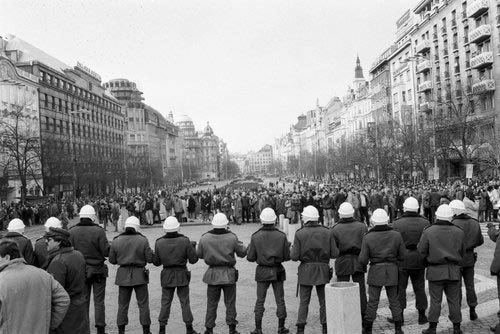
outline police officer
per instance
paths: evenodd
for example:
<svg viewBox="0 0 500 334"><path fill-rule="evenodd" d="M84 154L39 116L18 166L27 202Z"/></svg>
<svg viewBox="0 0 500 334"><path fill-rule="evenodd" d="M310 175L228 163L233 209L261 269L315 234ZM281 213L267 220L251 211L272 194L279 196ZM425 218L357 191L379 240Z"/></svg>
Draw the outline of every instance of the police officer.
<svg viewBox="0 0 500 334"><path fill-rule="evenodd" d="M477 256L477 255L474 251L475 248L480 246L484 243L484 239L478 221L466 214L466 209L464 203L460 200L452 200L449 205L452 210L453 210L454 216L452 223L463 230L465 237L465 253L462 262L462 275L466 291L466 300L469 307L469 315L471 321L477 320L478 317L475 308L478 303L474 283L474 268Z"/></svg>
<svg viewBox="0 0 500 334"><path fill-rule="evenodd" d="M149 278L149 270L145 269L146 263L153 263L153 253L149 245L148 239L140 233L140 222L137 217L131 216L126 219L125 224L125 231L114 238L109 253L109 262L121 266L117 269L115 284L119 286L118 302L117 323L119 334L125 334L125 327L128 323L128 310L131 298L132 292L135 291L139 312L140 325L142 325L144 334L151 334L150 329L151 321L150 317L148 288Z"/></svg>
<svg viewBox="0 0 500 334"><path fill-rule="evenodd" d="M312 290L315 286L318 297L320 306L320 322L322 326L322 333L327 334L325 298L325 284L329 283L331 277L329 263L330 259L335 258L338 254L338 249L334 239L325 227L318 222L319 216L318 210L313 206L306 206L302 213L302 219L305 225L296 232L291 253L291 260L301 262L298 268L298 279L300 298L297 323L297 334L303 334L307 321L308 309Z"/></svg>
<svg viewBox="0 0 500 334"><path fill-rule="evenodd" d="M49 231L44 235L47 242L48 260L47 272L53 275L56 280L64 287L70 298L70 304L66 314L60 326L56 329L54 334L65 334L69 333L76 334L86 334L90 333L88 312L87 314L86 310L85 281L85 260L82 254L78 251L74 250L69 240L70 235L68 231L61 228L53 227L49 227Z"/></svg>
<svg viewBox="0 0 500 334"><path fill-rule="evenodd" d="M96 219L96 214L94 208L90 205L84 205L79 212L80 222L70 229L70 241L74 248L82 253L85 259L86 265L86 292L87 314L90 306L90 295L93 289L94 306L95 312L95 325L97 330L97 334L104 334L106 325L105 320L105 307L104 300L105 296L106 280L108 273L108 269L104 262L109 253L109 244L104 229L94 223Z"/></svg>
<svg viewBox="0 0 500 334"><path fill-rule="evenodd" d="M418 323L423 324L427 323L426 311L428 304L425 288L425 268L423 256L417 250L417 246L424 229L430 225L428 220L422 217L418 214L419 204L416 198L412 197L408 197L403 204L403 213L402 217L396 220L393 225L394 230L400 232L403 239L406 250L403 260L399 262L398 297L401 308L401 320L404 325L404 310L407 306L406 291L408 284L408 280L411 279L413 290L415 297L415 305L418 312ZM390 317L389 322L394 322Z"/></svg>
<svg viewBox="0 0 500 334"><path fill-rule="evenodd" d="M257 283L257 298L254 311L255 313L255 330L250 334L262 334L262 320L265 308L264 305L269 286L272 285L277 307L278 327L278 334L286 334L290 332L285 326L286 315L287 317L284 295L284 290L283 286L286 278L286 271L281 262L290 261L290 245L285 234L275 227L276 215L272 208L264 208L260 215L262 226L259 230L252 235L248 249L247 260L258 264L255 275L255 279Z"/></svg>
<svg viewBox="0 0 500 334"><path fill-rule="evenodd" d="M490 271L491 275L496 276L498 297L500 301L500 238L498 238L499 234L499 230L490 222L487 226L488 226L488 235L491 240L496 243L495 248L494 254L492 262L490 266ZM490 331L496 333L500 333L500 323L498 323L494 326L490 327ZM500 321L500 309L497 313L497 317Z"/></svg>
<svg viewBox="0 0 500 334"><path fill-rule="evenodd" d="M173 300L176 288L181 307L183 320L186 325L186 334L198 334L193 328L193 317L190 305L189 286L191 277L191 273L187 269L187 262L193 264L197 262L198 258L196 254L196 242L191 242L189 238L179 233L180 227L178 220L175 217L171 216L166 218L163 227L166 234L156 240L153 261L155 266L163 265L161 276L162 296L160 313L158 318L160 326L160 334L166 334L166 326L169 320L171 304Z"/></svg>
<svg viewBox="0 0 500 334"><path fill-rule="evenodd" d="M360 301L362 318L364 318L367 302L366 294L365 277L366 267L360 264L358 258L361 248L363 238L367 231L367 225L354 219L354 209L350 203L345 202L340 205L338 211L339 219L338 223L331 228L331 234L335 242L339 249L339 255L335 262L335 271L338 281L345 282L349 282L350 278L354 282L358 283L360 291Z"/></svg>
<svg viewBox="0 0 500 334"><path fill-rule="evenodd" d="M25 260L27 264L33 264L34 258L34 254L33 247L31 242L28 238L23 235L24 234L25 226L22 220L18 218L13 218L9 223L7 227L7 233L3 237L3 239L9 239L15 241L18 245L19 250L21 255Z"/></svg>
<svg viewBox="0 0 500 334"><path fill-rule="evenodd" d="M48 255L46 234L50 229L51 227L63 229L62 223L57 217L51 217L47 219L44 225L45 231L46 233L41 237L35 241L34 250L34 261L33 265L40 268L45 269L47 266Z"/></svg>
<svg viewBox="0 0 500 334"><path fill-rule="evenodd" d="M461 312L461 264L465 251L464 232L458 227L452 224L453 212L451 208L446 204L441 204L435 212L436 219L435 223L424 230L417 248L428 264L426 277L429 283L430 305L428 314L429 328L421 332L424 334L435 334L441 310L441 306L443 291L445 292L447 298L449 313L449 318L453 325L453 334L459 334L463 333L460 328L462 319Z"/></svg>
<svg viewBox="0 0 500 334"><path fill-rule="evenodd" d="M240 334L236 329L237 322L236 317L236 283L238 279L238 272L234 267L236 263L235 254L242 258L246 256L247 252L246 246L239 240L235 234L228 230L228 218L222 213L218 213L213 216L212 223L213 229L202 235L198 245L197 252L198 257L205 260L205 262L209 267L203 277L203 282L207 284L207 307L205 323L206 329L204 334L212 334L216 319L218 304L222 290L224 293L224 300L226 307L226 322L229 327L229 334Z"/></svg>
<svg viewBox="0 0 500 334"><path fill-rule="evenodd" d="M370 268L368 273L369 297L364 322L365 334L371 334L374 320L375 322L381 291L384 286L388 297L389 305L394 321L396 334L403 334L402 328L401 309L398 298L398 267L397 262L403 259L405 251L404 243L400 233L388 226L389 218L384 209L376 209L373 213L371 220L374 226L364 237L359 258L360 263L366 266L370 261Z"/></svg>

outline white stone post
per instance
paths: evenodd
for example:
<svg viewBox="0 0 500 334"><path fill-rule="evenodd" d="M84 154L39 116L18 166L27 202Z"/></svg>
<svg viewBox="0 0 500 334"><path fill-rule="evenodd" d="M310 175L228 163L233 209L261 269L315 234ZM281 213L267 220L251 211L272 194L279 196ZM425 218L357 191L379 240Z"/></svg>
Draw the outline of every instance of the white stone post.
<svg viewBox="0 0 500 334"><path fill-rule="evenodd" d="M358 283L348 282L335 282L326 285L325 292L328 334L347 334L362 333L362 325L359 288Z"/></svg>

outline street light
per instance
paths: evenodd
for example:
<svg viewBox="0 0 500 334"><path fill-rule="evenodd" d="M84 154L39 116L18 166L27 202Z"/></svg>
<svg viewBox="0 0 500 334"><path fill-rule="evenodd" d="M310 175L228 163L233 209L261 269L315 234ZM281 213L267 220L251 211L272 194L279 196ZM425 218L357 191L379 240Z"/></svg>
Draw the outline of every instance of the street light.
<svg viewBox="0 0 500 334"><path fill-rule="evenodd" d="M68 116L69 114L70 125L69 123L70 141L70 151L72 163L72 171L73 191L73 195L76 199L76 185L77 181L76 168L76 155L74 147L73 121L73 119L74 115L85 114L90 114L90 111L84 109L80 109L80 110L69 111Z"/></svg>

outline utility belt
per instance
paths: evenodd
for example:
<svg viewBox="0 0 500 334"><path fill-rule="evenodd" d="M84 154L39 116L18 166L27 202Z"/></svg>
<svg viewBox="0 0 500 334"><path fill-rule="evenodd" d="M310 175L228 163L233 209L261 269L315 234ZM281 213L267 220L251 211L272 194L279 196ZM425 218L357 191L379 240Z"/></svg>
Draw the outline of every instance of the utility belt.
<svg viewBox="0 0 500 334"><path fill-rule="evenodd" d="M220 267L234 268L234 265L230 264L223 264L219 265L209 265L210 268L222 268Z"/></svg>
<svg viewBox="0 0 500 334"><path fill-rule="evenodd" d="M343 251L339 253L339 256L352 255L358 256L360 254L360 250L356 249L350 249L352 250Z"/></svg>
<svg viewBox="0 0 500 334"><path fill-rule="evenodd" d="M417 245L409 245L405 247L407 248L405 249L410 250L417 250Z"/></svg>
<svg viewBox="0 0 500 334"><path fill-rule="evenodd" d="M169 266L163 266L163 269L187 269L187 266L185 265L173 265Z"/></svg>
<svg viewBox="0 0 500 334"><path fill-rule="evenodd" d="M390 265L397 264L397 261L396 260L392 261L387 260L387 261L372 263L374 262L370 262L370 265L373 266Z"/></svg>
<svg viewBox="0 0 500 334"><path fill-rule="evenodd" d="M125 267L125 268L129 267L134 268L143 268L147 265L143 264L145 265L137 264L123 264L125 265L120 265L120 267Z"/></svg>

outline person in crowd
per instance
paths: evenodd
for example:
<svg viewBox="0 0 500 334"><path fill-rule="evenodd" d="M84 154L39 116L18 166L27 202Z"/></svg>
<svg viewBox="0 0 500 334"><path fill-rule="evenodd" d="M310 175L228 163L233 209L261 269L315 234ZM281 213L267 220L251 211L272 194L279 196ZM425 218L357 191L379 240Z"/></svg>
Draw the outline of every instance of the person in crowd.
<svg viewBox="0 0 500 334"><path fill-rule="evenodd" d="M367 232L367 226L363 223L357 221L353 219L354 209L350 203L345 202L340 205L338 212L339 216L339 222L331 228L330 232L335 242L339 249L339 255L335 262L335 271L338 281L343 282L347 282L351 280L359 284L360 296L361 314L363 319L365 313L367 304L365 278L366 267L361 264L358 259L361 249L363 237Z"/></svg>
<svg viewBox="0 0 500 334"><path fill-rule="evenodd" d="M70 297L63 287L53 276L41 269L28 265L22 257L17 243L9 239L2 239L0 245L0 333L13 333L26 334L24 333L50 334L60 325L64 318L70 304Z"/></svg>
<svg viewBox="0 0 500 334"><path fill-rule="evenodd" d="M393 223L393 229L401 234L406 250L406 252L399 264L398 297L401 309L401 320L404 325L404 311L407 306L406 292L409 279L411 279L412 287L415 297L415 306L418 312L418 324L424 324L428 322L426 314L428 303L425 288L425 265L423 257L417 250L417 246L423 232L430 224L428 220L422 217L418 214L419 208L419 204L417 199L413 197L408 197L403 203L403 215ZM388 320L393 323L393 318Z"/></svg>
<svg viewBox="0 0 500 334"><path fill-rule="evenodd" d="M318 223L319 214L316 208L312 206L306 206L302 213L302 219L305 225L296 232L291 252L291 259L294 261L300 261L298 272L298 281L300 298L297 323L297 334L304 334L307 321L308 311L312 291L315 286L318 297L320 306L320 323L322 327L322 333L326 334L327 330L325 298L325 285L330 282L331 276L331 270L329 266L329 260L338 256L339 252L335 240L324 226Z"/></svg>
<svg viewBox="0 0 500 334"><path fill-rule="evenodd" d="M371 334L374 320L375 322L381 291L384 286L388 297L389 305L394 320L395 328L395 334L403 334L402 327L401 309L398 298L398 267L397 262L402 260L405 252L405 248L403 240L400 233L388 226L389 217L384 209L376 209L373 213L371 219L374 226L365 236L362 243L361 251L359 255L359 263L365 266L370 262L370 269L368 273L367 282L369 286L369 298L364 319L364 328L366 334Z"/></svg>
<svg viewBox="0 0 500 334"><path fill-rule="evenodd" d="M484 239L481 230L480 226L477 220L469 216L463 201L457 199L450 202L450 207L454 213L454 217L452 223L460 228L464 232L465 244L465 253L463 253L461 275L463 279L466 291L466 300L469 307L469 316L472 321L477 320L478 316L475 309L478 304L474 281L475 271L475 265L477 258L477 253L474 252L475 248L479 247L484 243ZM468 197L465 195L464 199Z"/></svg>
<svg viewBox="0 0 500 334"><path fill-rule="evenodd" d="M453 325L453 334L461 334L461 323L462 319L461 308L461 264L465 251L464 232L458 227L452 224L453 212L451 208L446 204L441 204L435 212L436 219L435 223L423 231L422 235L417 248L428 264L426 277L429 285L430 305L428 315L429 327L421 333L426 334L436 334L437 325L441 311L441 306L443 291L447 298L449 313L449 318Z"/></svg>
<svg viewBox="0 0 500 334"><path fill-rule="evenodd" d="M48 259L47 272L51 274L64 288L68 294L70 299L69 307L65 316L62 322L56 329L54 334L86 334L90 333L88 312L87 314L86 310L85 281L85 260L82 254L74 249L69 241L70 234L67 230L56 227L49 227L49 231L44 235L47 241Z"/></svg>
<svg viewBox="0 0 500 334"><path fill-rule="evenodd" d="M262 320L264 312L264 305L268 288L272 286L276 302L278 322L278 334L286 334L290 331L285 327L285 323L287 315L284 294L284 282L286 279L286 272L282 263L290 260L290 245L285 234L275 227L277 216L272 208L266 208L261 212L260 219L262 226L259 230L252 235L248 249L247 260L258 264L255 275L255 279L257 283L257 298L254 309L255 317L255 330L250 334L262 334Z"/></svg>
<svg viewBox="0 0 500 334"><path fill-rule="evenodd" d="M13 218L9 223L7 227L7 233L2 237L5 239L9 239L15 241L18 245L21 256L25 259L27 264L34 264L34 253L33 246L31 242L24 234L25 229L25 225L22 220L18 218Z"/></svg>
<svg viewBox="0 0 500 334"><path fill-rule="evenodd" d="M34 250L34 261L33 265L37 267L42 269L46 269L47 265L48 256L47 243L46 233L50 230L51 227L58 228L63 228L62 223L58 218L54 217L49 217L44 225L45 234L43 235L35 241Z"/></svg>
<svg viewBox="0 0 500 334"><path fill-rule="evenodd" d="M236 284L238 280L238 272L234 267L236 263L235 254L239 257L244 258L247 254L247 248L238 238L235 234L228 230L228 218L222 213L217 213L212 220L213 229L202 235L197 248L197 254L200 259L204 259L205 263L209 266L203 277L203 282L207 284L207 307L205 323L205 334L212 334L217 314L217 308L222 290L224 293L224 301L226 305L226 322L229 327L229 334L236 334L240 333L236 329L237 322L236 317Z"/></svg>
<svg viewBox="0 0 500 334"><path fill-rule="evenodd" d="M106 283L106 279L108 275L108 268L104 262L109 253L109 244L104 229L94 223L96 216L95 209L89 205L84 205L79 212L80 222L74 226L69 230L70 234L69 240L75 249L83 254L86 264L86 275L85 290L87 313L89 312L90 302L90 296L93 290L95 324L98 334L105 334L105 303L104 303Z"/></svg>
<svg viewBox="0 0 500 334"><path fill-rule="evenodd" d="M490 266L490 271L491 275L496 276L497 287L499 303L500 301L500 238L498 238L500 231L496 229L493 223L489 222L487 226L488 228L488 235L491 241L496 243L492 262ZM496 334L500 333L500 322L497 325L490 327L490 331ZM500 321L500 309L497 313L497 317Z"/></svg>
<svg viewBox="0 0 500 334"><path fill-rule="evenodd" d="M180 224L174 216L167 217L163 225L164 235L156 240L153 261L155 266L163 266L161 277L162 296L161 301L161 307L159 317L159 334L165 334L170 314L171 305L174 297L175 289L177 293L180 303L183 320L186 326L186 334L198 334L193 328L193 317L190 304L190 291L189 286L191 279L191 273L187 268L187 262L194 265L198 260L196 253L196 242L188 240L189 238L179 233L180 228Z"/></svg>

